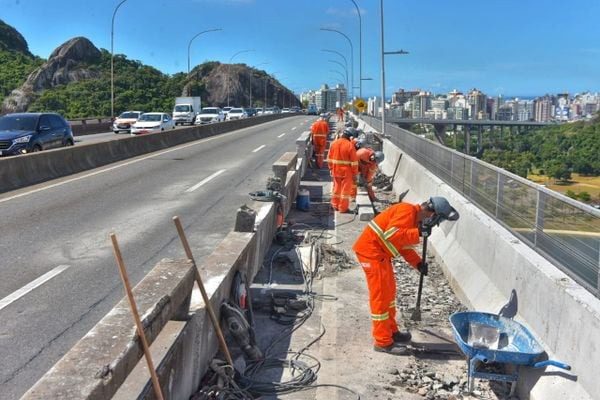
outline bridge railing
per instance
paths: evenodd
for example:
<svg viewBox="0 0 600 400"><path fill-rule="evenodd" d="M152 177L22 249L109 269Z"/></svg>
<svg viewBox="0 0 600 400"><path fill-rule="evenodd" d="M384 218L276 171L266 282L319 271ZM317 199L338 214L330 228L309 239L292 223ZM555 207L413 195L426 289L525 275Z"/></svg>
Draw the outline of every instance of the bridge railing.
<svg viewBox="0 0 600 400"><path fill-rule="evenodd" d="M421 137L394 125L386 124L386 133L390 134L390 140L401 149L475 204L518 237L587 289L597 297L600 297L600 211L499 168ZM381 129L381 121L375 117L363 116L364 121L376 129Z"/></svg>

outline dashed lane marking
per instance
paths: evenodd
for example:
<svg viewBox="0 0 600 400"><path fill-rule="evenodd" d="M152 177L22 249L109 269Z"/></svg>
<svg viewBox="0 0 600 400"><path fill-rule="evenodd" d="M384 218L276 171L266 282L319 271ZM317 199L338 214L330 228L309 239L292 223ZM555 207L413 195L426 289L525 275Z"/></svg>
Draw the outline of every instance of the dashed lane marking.
<svg viewBox="0 0 600 400"><path fill-rule="evenodd" d="M292 127L291 130L294 130L298 127Z"/></svg>
<svg viewBox="0 0 600 400"><path fill-rule="evenodd" d="M266 145L262 145L252 151L254 153L255 153L266 147Z"/></svg>
<svg viewBox="0 0 600 400"><path fill-rule="evenodd" d="M69 265L60 265L48 272L26 285L11 294L0 300L0 310L1 310L28 293L61 273L65 270L69 268Z"/></svg>
<svg viewBox="0 0 600 400"><path fill-rule="evenodd" d="M226 171L226 169L222 169L218 171L217 171L204 179L195 185L187 189L186 192L192 192L210 181L221 174Z"/></svg>
<svg viewBox="0 0 600 400"><path fill-rule="evenodd" d="M286 133L285 132L279 135L278 134L278 138L279 138L283 137Z"/></svg>

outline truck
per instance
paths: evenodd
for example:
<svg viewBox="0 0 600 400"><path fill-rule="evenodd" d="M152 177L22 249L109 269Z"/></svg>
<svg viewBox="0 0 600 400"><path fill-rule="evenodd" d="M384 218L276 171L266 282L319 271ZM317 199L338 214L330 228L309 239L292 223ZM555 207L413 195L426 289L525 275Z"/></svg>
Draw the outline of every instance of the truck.
<svg viewBox="0 0 600 400"><path fill-rule="evenodd" d="M201 111L201 97L177 97L175 101L175 106L173 112L173 118L175 125L182 124L194 124L197 115L199 115Z"/></svg>
<svg viewBox="0 0 600 400"><path fill-rule="evenodd" d="M307 111L307 115L317 115L318 113L318 109L316 104L312 103L308 105Z"/></svg>

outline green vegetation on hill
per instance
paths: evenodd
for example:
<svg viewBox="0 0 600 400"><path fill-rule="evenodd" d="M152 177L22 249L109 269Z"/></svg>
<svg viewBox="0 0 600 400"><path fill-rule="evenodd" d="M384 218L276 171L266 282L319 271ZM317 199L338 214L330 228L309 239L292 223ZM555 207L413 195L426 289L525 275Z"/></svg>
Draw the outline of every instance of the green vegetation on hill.
<svg viewBox="0 0 600 400"><path fill-rule="evenodd" d="M116 55L114 59L115 110L116 114L126 110L157 111L171 112L174 103L174 99L181 94L186 74L180 73L170 76L164 74L155 68L144 65L140 61L129 60L123 55ZM30 106L28 111L55 111L70 119L97 116L107 116L111 114L110 103L110 53L103 49L101 63L87 68L101 71L102 75L101 79L90 79L55 87L42 93Z"/></svg>
<svg viewBox="0 0 600 400"><path fill-rule="evenodd" d="M0 50L0 104L5 97L9 95L12 90L21 86L25 81L30 73L43 64L43 59L36 57L31 57L24 53L11 50Z"/></svg>

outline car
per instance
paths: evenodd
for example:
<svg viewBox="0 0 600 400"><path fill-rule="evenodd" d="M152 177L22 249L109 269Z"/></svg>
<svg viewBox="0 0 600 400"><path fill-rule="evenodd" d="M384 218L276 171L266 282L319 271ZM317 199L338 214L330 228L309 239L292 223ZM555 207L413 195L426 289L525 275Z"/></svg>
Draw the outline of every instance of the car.
<svg viewBox="0 0 600 400"><path fill-rule="evenodd" d="M228 121L229 120L234 120L243 119L248 117L248 115L245 109L241 108L232 108L229 112L227 116Z"/></svg>
<svg viewBox="0 0 600 400"><path fill-rule="evenodd" d="M145 113L140 116L137 122L132 125L131 130L131 135L137 135L151 133L162 132L171 129L175 129L175 125L174 121L169 114L158 112L151 112L149 113Z"/></svg>
<svg viewBox="0 0 600 400"><path fill-rule="evenodd" d="M125 111L117 117L113 123L113 133L117 134L123 131L130 133L131 129L131 125L133 125L143 113L143 111Z"/></svg>
<svg viewBox="0 0 600 400"><path fill-rule="evenodd" d="M212 123L221 122L225 120L225 115L221 109L217 107L206 107L202 109L200 114L196 117L195 124L198 125Z"/></svg>
<svg viewBox="0 0 600 400"><path fill-rule="evenodd" d="M291 112L289 108L283 108L281 111L281 113L289 113Z"/></svg>
<svg viewBox="0 0 600 400"><path fill-rule="evenodd" d="M227 120L227 116L230 110L234 108L235 107L231 107L227 106L228 107L223 107L222 111L223 111L226 121Z"/></svg>
<svg viewBox="0 0 600 400"><path fill-rule="evenodd" d="M275 112L275 111L274 107L269 107L264 110L263 115L267 115L274 114Z"/></svg>
<svg viewBox="0 0 600 400"><path fill-rule="evenodd" d="M258 108L256 113L257 116L264 115L264 108Z"/></svg>
<svg viewBox="0 0 600 400"><path fill-rule="evenodd" d="M40 151L48 149L74 145L74 140L71 127L63 117L55 113L13 113L0 117L0 156L16 155Z"/></svg>
<svg viewBox="0 0 600 400"><path fill-rule="evenodd" d="M247 108L245 109L248 115L248 117L251 117L257 115L257 109L255 108Z"/></svg>

